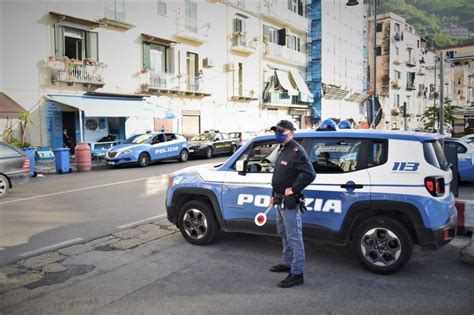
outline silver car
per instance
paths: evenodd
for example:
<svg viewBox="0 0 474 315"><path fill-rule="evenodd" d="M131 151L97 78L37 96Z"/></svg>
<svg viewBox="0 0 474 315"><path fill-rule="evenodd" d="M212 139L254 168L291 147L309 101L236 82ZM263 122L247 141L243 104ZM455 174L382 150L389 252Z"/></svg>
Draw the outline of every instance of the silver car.
<svg viewBox="0 0 474 315"><path fill-rule="evenodd" d="M29 159L23 151L0 140L0 199L4 198L12 187L22 183L28 182L30 178L29 163Z"/></svg>

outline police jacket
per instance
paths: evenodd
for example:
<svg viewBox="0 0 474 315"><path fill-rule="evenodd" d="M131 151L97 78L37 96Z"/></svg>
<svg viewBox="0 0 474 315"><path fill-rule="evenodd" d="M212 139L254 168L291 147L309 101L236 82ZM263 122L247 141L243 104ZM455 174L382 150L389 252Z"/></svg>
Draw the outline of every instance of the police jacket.
<svg viewBox="0 0 474 315"><path fill-rule="evenodd" d="M272 180L273 192L280 194L284 194L286 188L291 187L295 195L301 194L305 187L307 186L315 179L316 175L315 171L303 147L293 139L280 149L279 154L276 160Z"/></svg>

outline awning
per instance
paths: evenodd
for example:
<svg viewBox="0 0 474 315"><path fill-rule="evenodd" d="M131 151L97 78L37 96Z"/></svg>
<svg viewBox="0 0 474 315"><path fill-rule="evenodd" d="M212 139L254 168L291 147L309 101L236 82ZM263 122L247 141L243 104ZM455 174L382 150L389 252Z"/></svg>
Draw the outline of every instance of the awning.
<svg viewBox="0 0 474 315"><path fill-rule="evenodd" d="M25 111L25 109L20 105L4 93L0 91L0 118L8 118L17 119L19 116L21 112Z"/></svg>
<svg viewBox="0 0 474 315"><path fill-rule="evenodd" d="M143 99L129 98L119 98L78 95L48 95L47 98L52 101L65 105L73 107L83 111L86 117L136 117L163 118L172 119L177 117L176 113L172 111L151 102L148 102Z"/></svg>
<svg viewBox="0 0 474 315"><path fill-rule="evenodd" d="M312 102L313 100L313 96L311 92L309 90L306 83L297 70L293 69L290 69L290 72L297 86L297 87L301 94L301 101L306 102Z"/></svg>
<svg viewBox="0 0 474 315"><path fill-rule="evenodd" d="M277 77L280 85L286 90L287 90L289 95L298 95L298 91L295 89L294 88L289 80L289 76L288 72L285 72L280 70L276 70Z"/></svg>

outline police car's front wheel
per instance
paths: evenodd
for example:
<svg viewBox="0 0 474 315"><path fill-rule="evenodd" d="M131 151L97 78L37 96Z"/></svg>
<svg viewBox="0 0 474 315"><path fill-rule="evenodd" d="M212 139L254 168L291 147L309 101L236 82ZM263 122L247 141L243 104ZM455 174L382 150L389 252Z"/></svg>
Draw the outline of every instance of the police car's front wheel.
<svg viewBox="0 0 474 315"><path fill-rule="evenodd" d="M179 224L180 230L184 238L189 242L195 245L204 245L213 242L218 235L219 229L218 224L211 207L207 202L201 201L191 201L184 204L179 213Z"/></svg>
<svg viewBox="0 0 474 315"><path fill-rule="evenodd" d="M189 154L188 150L184 149L182 149L179 156L179 161L182 162L186 162L188 160Z"/></svg>
<svg viewBox="0 0 474 315"><path fill-rule="evenodd" d="M144 152L140 154L138 160L138 165L141 167L147 167L150 163L150 157L148 153Z"/></svg>
<svg viewBox="0 0 474 315"><path fill-rule="evenodd" d="M399 270L407 264L411 256L413 248L413 242L407 229L399 222L389 217L377 216L379 217L370 218L364 221L357 226L354 232L352 240L352 249L359 262L370 271L379 274L390 274Z"/></svg>

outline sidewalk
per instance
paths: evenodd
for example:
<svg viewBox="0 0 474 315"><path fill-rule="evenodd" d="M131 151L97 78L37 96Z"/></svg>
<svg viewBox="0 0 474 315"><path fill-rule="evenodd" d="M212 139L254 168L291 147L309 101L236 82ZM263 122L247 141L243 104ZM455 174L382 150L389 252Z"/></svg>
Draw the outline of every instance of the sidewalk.
<svg viewBox="0 0 474 315"><path fill-rule="evenodd" d="M55 166L55 162L53 159L52 161L40 162L36 161L36 172L39 174L55 174L56 172ZM91 162L91 170L97 169L100 168L104 168L106 167L105 162L103 159L93 159ZM70 162L70 167L72 171L72 172L76 172L77 168L75 159L71 159Z"/></svg>

